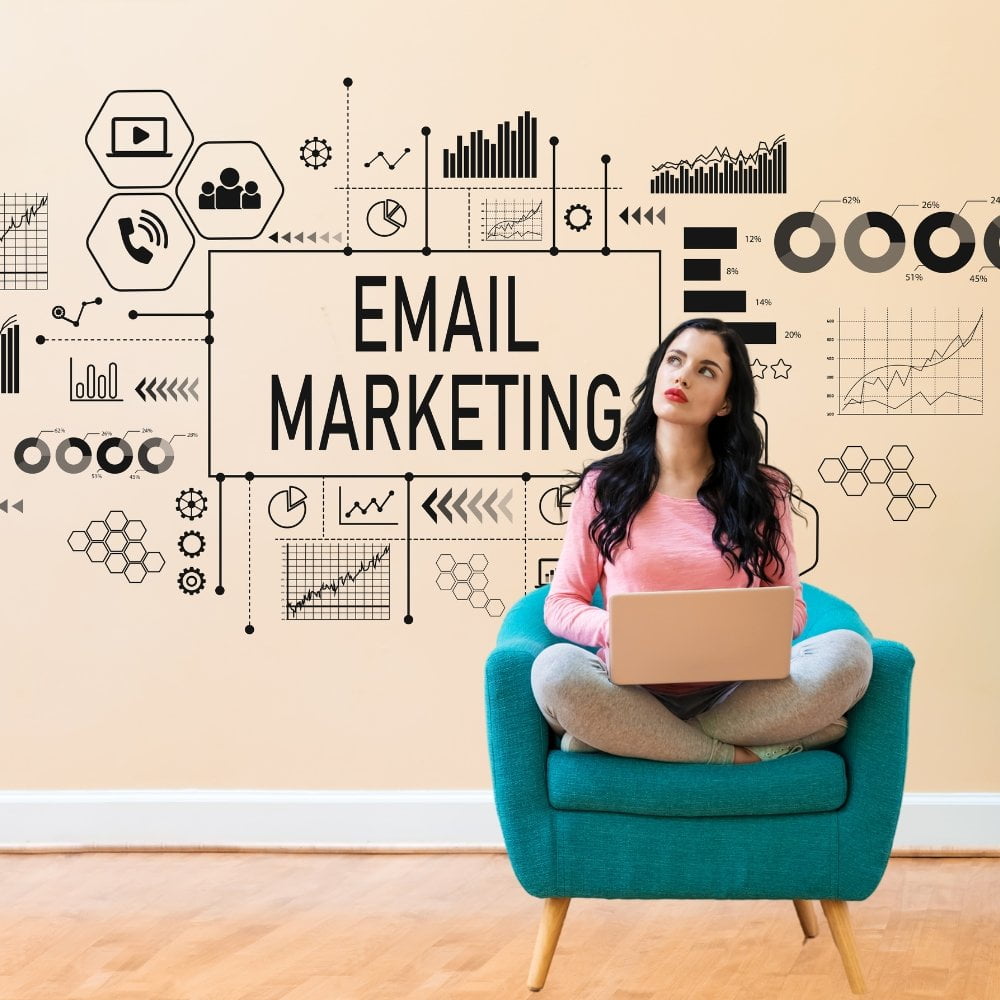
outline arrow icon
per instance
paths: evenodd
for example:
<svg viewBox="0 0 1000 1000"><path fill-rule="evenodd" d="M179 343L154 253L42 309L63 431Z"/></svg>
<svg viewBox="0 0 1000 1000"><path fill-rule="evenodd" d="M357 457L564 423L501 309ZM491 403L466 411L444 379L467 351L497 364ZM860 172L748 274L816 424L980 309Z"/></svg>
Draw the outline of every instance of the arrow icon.
<svg viewBox="0 0 1000 1000"><path fill-rule="evenodd" d="M437 496L437 489L435 488L422 504L421 506L436 524L438 519L433 507L433 503Z"/></svg>

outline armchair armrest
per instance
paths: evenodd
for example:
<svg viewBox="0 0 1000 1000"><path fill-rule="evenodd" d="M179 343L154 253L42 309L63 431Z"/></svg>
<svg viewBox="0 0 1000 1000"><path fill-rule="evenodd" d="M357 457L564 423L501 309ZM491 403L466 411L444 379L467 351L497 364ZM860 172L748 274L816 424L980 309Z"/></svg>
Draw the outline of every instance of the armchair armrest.
<svg viewBox="0 0 1000 1000"><path fill-rule="evenodd" d="M500 629L496 647L488 657L485 670L486 713L489 756L496 808L513 870L528 894L544 896L541 886L552 883L555 860L554 821L548 797L546 771L551 733L535 702L530 683L531 664L541 650L557 640L542 623L542 606L549 587L543 587L521 599L508 612Z"/></svg>
<svg viewBox="0 0 1000 1000"><path fill-rule="evenodd" d="M897 826L903 791L907 753L909 706L914 656L904 644L873 638L873 673L867 692L848 715L849 727L844 739L836 748L844 756L848 782L848 799L837 815L840 861L840 891L838 898L855 900L866 899L877 887L885 871Z"/></svg>

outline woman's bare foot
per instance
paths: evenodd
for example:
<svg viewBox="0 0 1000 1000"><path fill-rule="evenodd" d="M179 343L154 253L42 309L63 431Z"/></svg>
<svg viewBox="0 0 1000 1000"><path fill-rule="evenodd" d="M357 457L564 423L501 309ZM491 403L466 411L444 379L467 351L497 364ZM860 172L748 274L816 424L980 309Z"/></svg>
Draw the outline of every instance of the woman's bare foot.
<svg viewBox="0 0 1000 1000"><path fill-rule="evenodd" d="M744 747L734 746L734 764L755 763L760 762L760 758Z"/></svg>

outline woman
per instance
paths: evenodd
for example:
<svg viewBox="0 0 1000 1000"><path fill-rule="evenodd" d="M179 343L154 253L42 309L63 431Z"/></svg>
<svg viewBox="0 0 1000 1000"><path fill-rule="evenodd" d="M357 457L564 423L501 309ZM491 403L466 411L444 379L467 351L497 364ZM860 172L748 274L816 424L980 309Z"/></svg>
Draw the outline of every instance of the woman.
<svg viewBox="0 0 1000 1000"><path fill-rule="evenodd" d="M554 634L572 641L547 647L534 661L531 680L536 701L565 750L592 750L664 761L757 763L840 740L848 725L842 715L864 695L872 670L871 648L865 638L844 629L815 636L793 647L789 678L686 685L618 686L607 677L608 613L590 604L598 584L606 601L617 592L784 585L794 587L796 597L791 638L797 637L807 623L790 522L791 482L780 470L761 464L763 441L754 419L755 385L745 345L733 330L717 319L694 319L674 328L651 356L645 379L632 394L634 409L626 421L621 452L592 463L579 476L563 549L545 606L545 623ZM598 647L596 656L581 646Z"/></svg>

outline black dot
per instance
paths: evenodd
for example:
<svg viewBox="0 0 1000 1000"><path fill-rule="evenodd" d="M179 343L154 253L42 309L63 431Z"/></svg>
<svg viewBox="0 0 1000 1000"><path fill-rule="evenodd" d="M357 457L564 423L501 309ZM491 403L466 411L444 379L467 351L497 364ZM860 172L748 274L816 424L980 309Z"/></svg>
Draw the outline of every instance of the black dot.
<svg viewBox="0 0 1000 1000"><path fill-rule="evenodd" d="M344 256L350 256L353 251L350 245L346 245L343 250Z"/></svg>
<svg viewBox="0 0 1000 1000"><path fill-rule="evenodd" d="M220 472L221 473L217 473L215 477L218 482L224 482L225 478L226 478L225 474Z"/></svg>
<svg viewBox="0 0 1000 1000"><path fill-rule="evenodd" d="M411 482L414 478L414 474L412 472L408 472L404 474L404 478L407 482Z"/></svg>
<svg viewBox="0 0 1000 1000"><path fill-rule="evenodd" d="M352 78L348 77L343 79L343 83L346 88L352 86L353 82Z"/></svg>
<svg viewBox="0 0 1000 1000"><path fill-rule="evenodd" d="M611 159L610 155L604 153L601 157L601 162L605 164L609 163Z"/></svg>
<svg viewBox="0 0 1000 1000"><path fill-rule="evenodd" d="M37 344L41 344L40 345L45 343L45 337L42 335L38 335L35 339Z"/></svg>
<svg viewBox="0 0 1000 1000"><path fill-rule="evenodd" d="M128 318L135 320L138 316L138 312L135 310L129 310L128 314Z"/></svg>
<svg viewBox="0 0 1000 1000"><path fill-rule="evenodd" d="M225 593L225 589L221 584L215 588L215 593L220 596Z"/></svg>
<svg viewBox="0 0 1000 1000"><path fill-rule="evenodd" d="M102 304L102 299L101 297L97 297L96 299L95 297L94 303L99 305Z"/></svg>
<svg viewBox="0 0 1000 1000"><path fill-rule="evenodd" d="M210 309L207 309L204 315L206 319L210 320L214 318L214 311Z"/></svg>
<svg viewBox="0 0 1000 1000"><path fill-rule="evenodd" d="M210 345L214 343L214 337L209 334L204 339L205 343Z"/></svg>
<svg viewBox="0 0 1000 1000"><path fill-rule="evenodd" d="M255 630L253 624L249 624L245 627L245 631L247 635L252 635Z"/></svg>
<svg viewBox="0 0 1000 1000"><path fill-rule="evenodd" d="M403 620L405 624L412 624L413 620L413 616L408 614L404 616Z"/></svg>
<svg viewBox="0 0 1000 1000"><path fill-rule="evenodd" d="M559 250L557 246L552 246L549 251L552 256L558 255L559 251Z"/></svg>
<svg viewBox="0 0 1000 1000"><path fill-rule="evenodd" d="M610 255L611 251L609 247L605 246L601 248L601 251L602 255L606 256Z"/></svg>
<svg viewBox="0 0 1000 1000"><path fill-rule="evenodd" d="M249 471L245 473L245 478L248 482L252 481L254 477L254 473L251 471Z"/></svg>
<svg viewBox="0 0 1000 1000"><path fill-rule="evenodd" d="M426 246L424 247L423 247L421 251L424 256L429 256L432 252L430 247Z"/></svg>
<svg viewBox="0 0 1000 1000"><path fill-rule="evenodd" d="M431 130L429 126L423 126L421 129L421 135L427 136L431 134Z"/></svg>
<svg viewBox="0 0 1000 1000"><path fill-rule="evenodd" d="M532 478L530 472L525 472L520 476L524 482L528 482Z"/></svg>
<svg viewBox="0 0 1000 1000"><path fill-rule="evenodd" d="M558 137L554 136L553 136L549 139L550 145L554 146L558 145L559 141Z"/></svg>

